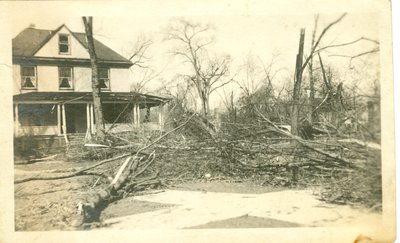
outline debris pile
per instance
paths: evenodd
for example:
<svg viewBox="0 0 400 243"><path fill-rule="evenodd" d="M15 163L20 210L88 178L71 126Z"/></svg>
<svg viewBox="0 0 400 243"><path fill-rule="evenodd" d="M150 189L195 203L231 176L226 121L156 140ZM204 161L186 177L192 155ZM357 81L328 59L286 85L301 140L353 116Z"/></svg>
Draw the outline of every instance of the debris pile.
<svg viewBox="0 0 400 243"><path fill-rule="evenodd" d="M361 204L377 210L381 209L381 199L380 148L379 144L368 143L354 139L346 139L335 136L322 136L309 140L293 135L275 124L259 112L259 120L252 124L226 123L217 130L213 124L194 113L183 114L179 121L175 121L175 127L167 132L145 134L141 132L121 134L108 134L108 144L99 144L87 143L83 146L70 147L68 151L70 158L80 159L93 153L101 160L89 166L68 171L58 171L50 176L24 178L15 180L16 184L34 180L54 180L86 175L92 175L97 177L85 199L77 202L77 214L73 224L74 228L84 228L99 220L101 210L111 202L127 196L135 195L148 188L160 188L171 187L182 181L195 180L209 181L214 180L222 180L231 182L252 181L261 185L279 187L323 187L320 198L329 202L351 204Z"/></svg>

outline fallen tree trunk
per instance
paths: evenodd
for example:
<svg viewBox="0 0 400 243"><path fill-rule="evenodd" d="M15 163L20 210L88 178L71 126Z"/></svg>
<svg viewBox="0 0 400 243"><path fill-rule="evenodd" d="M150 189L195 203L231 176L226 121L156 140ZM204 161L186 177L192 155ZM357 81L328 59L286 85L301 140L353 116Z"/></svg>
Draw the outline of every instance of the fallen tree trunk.
<svg viewBox="0 0 400 243"><path fill-rule="evenodd" d="M132 180L136 178L141 173L149 167L154 160L155 156L153 152L147 159L142 168L138 173L135 173L142 158L132 156L126 159L126 160L121 166L113 180L107 187L101 190L85 202L78 202L78 213L72 224L73 228L80 228L84 223L89 222L95 219L99 216L101 210L101 206L109 201L113 198L118 198L123 194L118 192L128 180L128 179Z"/></svg>
<svg viewBox="0 0 400 243"><path fill-rule="evenodd" d="M73 220L72 227L77 228L81 227L85 222L89 222L99 216L101 209L101 205L107 203L112 198L118 198L126 191L118 192L128 181L128 180L133 181L127 189L134 187L156 184L161 182L156 180L156 177L152 177L147 180L142 180L136 183L134 180L146 171L153 162L155 157L154 151L148 156L146 161L140 165L139 164L143 157L138 157L139 153L152 146L168 135L184 126L196 115L194 114L180 125L164 134L153 141L149 144L144 146L137 151L135 155L131 154L118 156L122 158L129 156L121 166L111 184L104 189L95 194L95 195L85 202L79 202L77 206L78 208L78 213L75 220Z"/></svg>

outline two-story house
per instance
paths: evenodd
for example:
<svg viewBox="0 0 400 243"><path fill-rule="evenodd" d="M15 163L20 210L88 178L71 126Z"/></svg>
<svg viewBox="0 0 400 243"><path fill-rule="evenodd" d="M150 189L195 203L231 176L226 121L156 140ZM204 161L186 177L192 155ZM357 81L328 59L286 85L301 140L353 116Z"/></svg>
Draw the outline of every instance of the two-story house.
<svg viewBox="0 0 400 243"><path fill-rule="evenodd" d="M26 28L12 40L14 91L13 101L14 107L14 131L15 137L38 135L61 135L75 133L93 133L96 120L93 110L90 61L85 33L72 32L65 24L54 30L45 30L33 28ZM150 108L158 106L159 115L156 119L161 128L163 122L162 111L162 106L168 100L160 97L130 92L131 85L129 81L131 62L100 42L95 39L94 43L99 65L99 80L101 84L101 94L104 113L104 118L107 128L125 125L138 127L143 119L150 120L144 114L149 114Z"/></svg>

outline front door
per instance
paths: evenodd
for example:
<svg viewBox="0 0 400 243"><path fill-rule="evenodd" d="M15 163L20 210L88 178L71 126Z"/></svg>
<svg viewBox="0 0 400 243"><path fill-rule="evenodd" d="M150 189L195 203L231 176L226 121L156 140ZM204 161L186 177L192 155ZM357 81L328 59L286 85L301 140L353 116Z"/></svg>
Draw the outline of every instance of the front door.
<svg viewBox="0 0 400 243"><path fill-rule="evenodd" d="M67 133L85 133L87 128L86 109L86 104L65 104L66 123Z"/></svg>

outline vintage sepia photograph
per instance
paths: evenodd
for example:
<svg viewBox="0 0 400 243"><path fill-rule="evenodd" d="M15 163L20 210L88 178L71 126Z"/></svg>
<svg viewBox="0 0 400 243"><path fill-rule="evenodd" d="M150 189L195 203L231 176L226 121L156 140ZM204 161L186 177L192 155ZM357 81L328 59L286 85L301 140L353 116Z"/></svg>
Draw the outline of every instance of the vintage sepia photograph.
<svg viewBox="0 0 400 243"><path fill-rule="evenodd" d="M103 232L124 231L161 230L190 234L213 235L220 231L224 232L221 241L234 242L230 232L255 232L253 237L272 231L278 237L288 230L306 230L311 234L322 229L337 229L329 242L386 242L394 239L394 164L393 105L392 84L390 3L385 1L347 1L354 3L335 8L335 1L326 1L326 6L317 3L309 8L294 0L292 7L278 2L223 1L219 4L186 4L180 1L141 3L135 6L135 2L39 2L4 2L6 27L3 32L5 48L1 74L9 74L7 88L9 125L10 179L10 229L19 237L28 232L59 232L63 235L84 232L101 236ZM290 237L305 237L298 231L282 242L293 242ZM322 242L316 238L302 241L297 238L296 242ZM357 227L364 229L355 233L346 231ZM176 242L185 242L183 238L175 238ZM140 238L147 243L153 238ZM22 239L42 242L28 237ZM253 241L264 242L262 237Z"/></svg>

